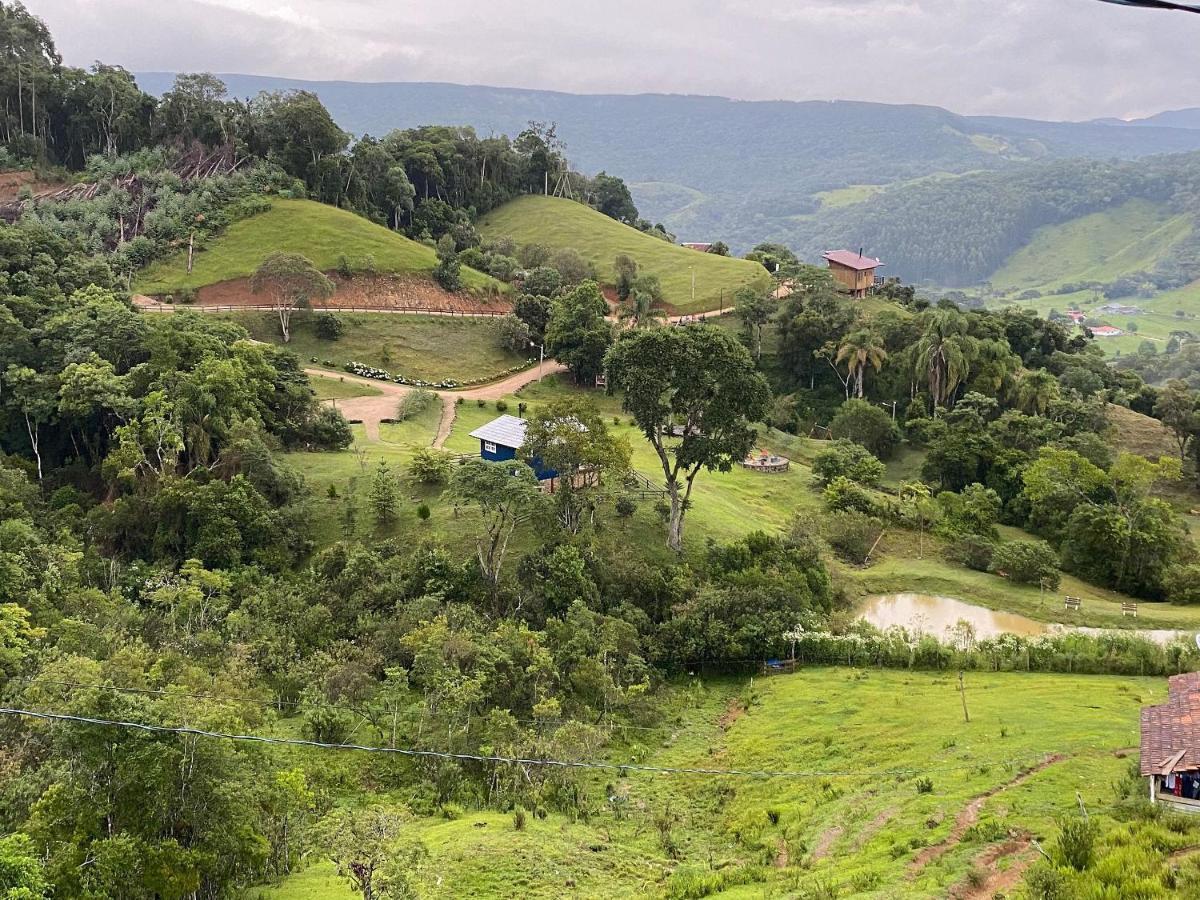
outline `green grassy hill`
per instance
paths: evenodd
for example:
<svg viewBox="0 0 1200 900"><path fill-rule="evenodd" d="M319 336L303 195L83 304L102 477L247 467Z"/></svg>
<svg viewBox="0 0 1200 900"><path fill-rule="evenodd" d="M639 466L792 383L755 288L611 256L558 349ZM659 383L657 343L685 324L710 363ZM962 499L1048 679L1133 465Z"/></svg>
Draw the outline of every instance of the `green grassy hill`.
<svg viewBox="0 0 1200 900"><path fill-rule="evenodd" d="M1173 212L1164 205L1136 198L1111 209L1039 229L1027 245L1012 255L990 280L1000 290L1046 290L1072 282L1093 281L1108 282L1127 274L1150 270L1177 243L1191 232L1191 216Z"/></svg>
<svg viewBox="0 0 1200 900"><path fill-rule="evenodd" d="M259 263L272 251L303 253L321 270L332 271L343 254L356 266L367 256L372 256L380 272L407 274L427 274L438 264L434 250L350 212L310 200L273 200L271 210L234 223L197 253L192 273L186 272L186 252L147 267L134 282L134 290L151 295L198 287L252 275ZM502 286L488 276L465 267L461 272L465 286L474 292Z"/></svg>
<svg viewBox="0 0 1200 900"><path fill-rule="evenodd" d="M594 265L601 281L612 281L612 262L619 253L628 254L637 260L643 272L655 274L661 281L666 302L680 312L698 312L716 309L723 303L728 308L735 290L747 284L766 289L770 283L769 276L761 266L753 262L701 253L659 240L573 201L542 196L525 196L512 201L485 215L477 225L485 238L511 237L519 243L541 243L554 248L573 247ZM695 274L695 292L692 296L692 270Z"/></svg>
<svg viewBox="0 0 1200 900"><path fill-rule="evenodd" d="M652 765L822 773L814 777L732 778L597 771L581 776L588 785L618 799L581 821L550 810L545 819L530 816L518 831L512 815L469 808L453 819L432 815L406 816L405 837L422 841L430 858L413 876L422 897L738 897L990 897L1000 884L986 884L988 868L1025 867L1034 854L1030 838L1054 835L1057 820L1085 804L1091 818L1107 829L1119 818L1113 787L1129 769L1122 749L1136 741L1139 706L1164 696L1163 679L972 672L965 677L971 721L964 722L956 680L939 673L814 668L744 684L742 680L695 677L673 689L663 724L615 736L609 758ZM248 899L352 900L353 894L328 863L320 862L285 879L278 887L251 889ZM309 752L297 757L297 766L336 766L348 773L368 764L359 758ZM1186 847L1190 836L1162 831L1167 850Z"/></svg>

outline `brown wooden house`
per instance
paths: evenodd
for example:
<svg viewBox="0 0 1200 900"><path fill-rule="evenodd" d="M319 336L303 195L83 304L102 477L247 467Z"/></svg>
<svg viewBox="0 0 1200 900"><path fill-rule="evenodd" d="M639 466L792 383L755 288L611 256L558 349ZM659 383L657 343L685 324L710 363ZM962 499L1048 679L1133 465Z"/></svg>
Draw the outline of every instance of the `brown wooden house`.
<svg viewBox="0 0 1200 900"><path fill-rule="evenodd" d="M843 290L858 298L865 297L868 291L872 289L876 282L875 270L883 265L879 259L863 256L861 251L857 253L845 250L829 251L823 254L833 278Z"/></svg>

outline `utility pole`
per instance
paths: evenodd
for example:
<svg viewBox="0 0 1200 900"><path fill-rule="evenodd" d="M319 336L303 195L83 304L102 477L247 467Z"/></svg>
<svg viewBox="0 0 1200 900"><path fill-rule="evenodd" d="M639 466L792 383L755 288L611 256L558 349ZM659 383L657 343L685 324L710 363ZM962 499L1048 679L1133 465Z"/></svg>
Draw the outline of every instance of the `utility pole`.
<svg viewBox="0 0 1200 900"><path fill-rule="evenodd" d="M961 669L958 675L959 687L963 710L964 720L967 724L970 722L966 699L965 695L964 673Z"/></svg>
<svg viewBox="0 0 1200 900"><path fill-rule="evenodd" d="M693 265L688 268L691 270L691 299L694 306L695 300L695 270Z"/></svg>

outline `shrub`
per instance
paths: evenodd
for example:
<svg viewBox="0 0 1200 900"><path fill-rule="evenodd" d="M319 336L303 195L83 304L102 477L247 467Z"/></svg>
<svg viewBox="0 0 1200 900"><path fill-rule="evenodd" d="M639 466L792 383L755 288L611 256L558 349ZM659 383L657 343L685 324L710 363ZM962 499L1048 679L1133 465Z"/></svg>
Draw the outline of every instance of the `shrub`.
<svg viewBox="0 0 1200 900"><path fill-rule="evenodd" d="M1087 819L1068 819L1061 824L1061 830L1056 843L1055 854L1060 863L1082 872L1089 867L1093 861L1096 832L1096 826Z"/></svg>
<svg viewBox="0 0 1200 900"><path fill-rule="evenodd" d="M513 813L513 828L518 831L524 830L527 820L527 815L525 810L518 806Z"/></svg>
<svg viewBox="0 0 1200 900"><path fill-rule="evenodd" d="M929 794L933 792L934 786L931 778L925 777L920 777L915 784L916 792L919 794Z"/></svg>
<svg viewBox="0 0 1200 900"><path fill-rule="evenodd" d="M890 458L901 439L901 434L890 413L864 400L850 399L841 406L830 424L831 435L835 438L844 438L862 445L882 460Z"/></svg>
<svg viewBox="0 0 1200 900"><path fill-rule="evenodd" d="M836 511L827 516L824 523L825 537L833 550L843 560L857 564L862 564L882 531L883 526L880 520L857 510Z"/></svg>
<svg viewBox="0 0 1200 900"><path fill-rule="evenodd" d="M838 477L843 477L859 484L868 485L876 485L885 472L885 465L862 445L849 440L841 439L835 441L816 455L812 465L812 471L819 485L825 486Z"/></svg>
<svg viewBox="0 0 1200 900"><path fill-rule="evenodd" d="M429 506L425 502L418 505L416 512L418 517L422 521L428 521L431 516L431 511Z"/></svg>
<svg viewBox="0 0 1200 900"><path fill-rule="evenodd" d="M414 454L408 466L407 472L408 476L412 481L423 484L442 484L447 483L454 469L454 455L446 451L430 447L425 447L417 450Z"/></svg>
<svg viewBox="0 0 1200 900"><path fill-rule="evenodd" d="M869 491L843 476L837 476L823 491L823 498L826 508L832 511L845 510L855 510L868 514L875 514L879 512L878 504Z"/></svg>
<svg viewBox="0 0 1200 900"><path fill-rule="evenodd" d="M1058 566L1058 556L1050 545L1044 541L1012 541L999 545L995 550L990 568L992 572L1005 574L1016 583L1037 584L1044 582L1047 589L1054 590L1058 588L1061 578Z"/></svg>
<svg viewBox="0 0 1200 900"><path fill-rule="evenodd" d="M346 331L344 320L332 312L324 312L316 316L314 322L314 331L319 339L331 341L337 341Z"/></svg>
<svg viewBox="0 0 1200 900"><path fill-rule="evenodd" d="M348 279L353 276L353 268L349 259L345 254L339 254L336 264L336 270L337 274L344 278Z"/></svg>
<svg viewBox="0 0 1200 900"><path fill-rule="evenodd" d="M441 814L443 818L453 821L461 818L464 813L464 808L457 803L447 802L441 806Z"/></svg>
<svg viewBox="0 0 1200 900"><path fill-rule="evenodd" d="M437 394L427 389L422 388L411 391L403 396L397 405L396 416L396 422L404 422L421 414L438 402Z"/></svg>
<svg viewBox="0 0 1200 900"><path fill-rule="evenodd" d="M983 536L974 534L968 534L957 539L947 547L946 554L949 559L976 571L989 572L996 546L992 540Z"/></svg>
<svg viewBox="0 0 1200 900"><path fill-rule="evenodd" d="M633 499L627 495L623 495L617 499L615 506L615 511L617 516L621 518L627 519L633 516L637 509L637 505Z"/></svg>
<svg viewBox="0 0 1200 900"><path fill-rule="evenodd" d="M504 400L500 399L495 402L495 408L497 412L502 413L506 412L508 408L508 403Z"/></svg>
<svg viewBox="0 0 1200 900"><path fill-rule="evenodd" d="M1167 599L1172 603L1190 605L1200 603L1200 565L1192 564L1185 566L1175 566L1168 570L1165 581Z"/></svg>
<svg viewBox="0 0 1200 900"><path fill-rule="evenodd" d="M938 532L949 538L970 534L995 538L996 532L995 527L1002 508L1002 500L995 491L976 483L965 486L960 493L944 491L936 496L942 515Z"/></svg>
<svg viewBox="0 0 1200 900"><path fill-rule="evenodd" d="M528 324L515 315L509 315L502 318L498 324L497 335L501 347L506 350L527 355L532 341L532 333Z"/></svg>

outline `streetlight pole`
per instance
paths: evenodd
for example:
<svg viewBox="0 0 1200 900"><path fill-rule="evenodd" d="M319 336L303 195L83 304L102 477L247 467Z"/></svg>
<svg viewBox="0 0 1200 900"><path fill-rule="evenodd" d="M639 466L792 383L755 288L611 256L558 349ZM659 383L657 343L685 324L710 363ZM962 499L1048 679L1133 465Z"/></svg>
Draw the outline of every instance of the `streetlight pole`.
<svg viewBox="0 0 1200 900"><path fill-rule="evenodd" d="M541 382L543 375L544 353L544 344L539 344L533 341L530 341L530 347L538 347L539 351L538 376L538 381Z"/></svg>

